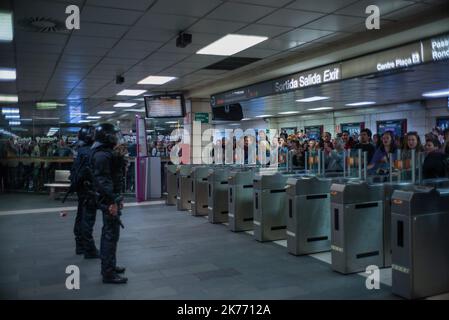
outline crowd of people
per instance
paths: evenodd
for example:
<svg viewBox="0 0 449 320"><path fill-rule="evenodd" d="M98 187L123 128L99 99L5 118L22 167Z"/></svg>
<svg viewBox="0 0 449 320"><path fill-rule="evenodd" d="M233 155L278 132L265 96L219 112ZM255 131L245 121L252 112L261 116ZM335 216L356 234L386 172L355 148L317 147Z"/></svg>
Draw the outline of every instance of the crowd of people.
<svg viewBox="0 0 449 320"><path fill-rule="evenodd" d="M412 150L415 150L415 159L417 165L422 165L423 178L428 179L449 176L449 129L443 130L436 128L425 135L423 143L417 132L411 131L402 136L396 136L393 131L387 131L381 134L373 134L370 129L364 128L357 134L344 131L333 137L330 132L324 132L321 138L310 137L302 131L289 135L283 132L277 140L278 145L277 149L278 165L282 167L289 167L297 169L311 168L313 164L317 165L316 156L320 150L324 156L324 166L327 171L344 171L345 162L350 158L358 155L358 149L366 153L368 174L376 175L389 174L390 156L395 169L411 169ZM265 130L259 130L256 138L249 136L243 137L244 145L244 163L249 164L248 155L249 145L256 141L256 164L261 164L259 151L261 145L266 152L266 157L270 158L270 142ZM226 148L226 138L217 140L215 146ZM238 143L234 137L233 148L235 150ZM424 159L421 164L419 159ZM225 158L225 150L222 157ZM234 151L234 159L237 157Z"/></svg>

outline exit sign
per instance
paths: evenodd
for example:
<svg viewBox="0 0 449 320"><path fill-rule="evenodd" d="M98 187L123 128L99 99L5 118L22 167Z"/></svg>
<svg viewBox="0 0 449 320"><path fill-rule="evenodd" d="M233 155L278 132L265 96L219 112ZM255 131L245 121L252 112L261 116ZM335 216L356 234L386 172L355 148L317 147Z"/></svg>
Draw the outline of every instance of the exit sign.
<svg viewBox="0 0 449 320"><path fill-rule="evenodd" d="M201 123L205 123L205 124L209 123L209 113L195 113L195 121L200 121Z"/></svg>

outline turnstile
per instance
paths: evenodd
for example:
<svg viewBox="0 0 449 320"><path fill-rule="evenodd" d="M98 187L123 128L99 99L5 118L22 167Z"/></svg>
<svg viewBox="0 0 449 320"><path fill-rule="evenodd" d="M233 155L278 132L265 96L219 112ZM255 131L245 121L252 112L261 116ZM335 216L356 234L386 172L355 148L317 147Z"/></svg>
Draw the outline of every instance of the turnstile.
<svg viewBox="0 0 449 320"><path fill-rule="evenodd" d="M188 165L183 165L179 167L177 179L178 190L177 199L177 210L190 210L191 208L192 189L191 180L191 174L192 166Z"/></svg>
<svg viewBox="0 0 449 320"><path fill-rule="evenodd" d="M344 184L332 184L331 189L331 243L332 265L333 270L345 274L365 271L367 266L374 265L378 266L379 268L384 267L384 210L383 205L384 189L382 184L368 184L365 182L349 182Z"/></svg>
<svg viewBox="0 0 449 320"><path fill-rule="evenodd" d="M231 171L228 180L229 184L228 188L229 196L229 226L230 230L236 232L250 230L254 229L253 222L253 190L254 170L250 169L251 170L237 171Z"/></svg>
<svg viewBox="0 0 449 320"><path fill-rule="evenodd" d="M393 193L392 208L392 290L394 294L410 299L420 298L449 292L449 199L448 192L428 187L416 187L411 191L398 190Z"/></svg>
<svg viewBox="0 0 449 320"><path fill-rule="evenodd" d="M270 241L286 239L286 227L287 219L285 210L286 204L286 186L287 176L279 173L269 175L257 174L254 179L254 236L257 241Z"/></svg>
<svg viewBox="0 0 449 320"><path fill-rule="evenodd" d="M177 178L178 172L177 174L178 166L176 165L167 165L166 168L167 190L166 205L176 205L177 199Z"/></svg>
<svg viewBox="0 0 449 320"><path fill-rule="evenodd" d="M330 208L330 189L332 180L328 178L309 177L288 178L287 182L287 200L288 204L286 209L287 213L287 244L288 252L295 255L299 255L315 253L330 250L331 243Z"/></svg>
<svg viewBox="0 0 449 320"><path fill-rule="evenodd" d="M214 223L223 223L228 221L228 187L229 167L216 167L209 170L208 177L208 188L207 192L208 198L208 216L209 222Z"/></svg>
<svg viewBox="0 0 449 320"><path fill-rule="evenodd" d="M199 166L197 167L193 167L191 173L192 194L191 207L193 216L203 216L208 215L208 176L210 168L209 166Z"/></svg>

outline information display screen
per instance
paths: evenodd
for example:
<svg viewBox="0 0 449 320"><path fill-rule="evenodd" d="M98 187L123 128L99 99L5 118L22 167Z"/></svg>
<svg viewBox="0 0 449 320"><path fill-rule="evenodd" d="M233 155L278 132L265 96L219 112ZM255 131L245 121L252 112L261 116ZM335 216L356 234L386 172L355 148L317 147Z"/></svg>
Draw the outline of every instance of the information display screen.
<svg viewBox="0 0 449 320"><path fill-rule="evenodd" d="M184 99L183 95L179 94L173 94L171 95L164 95L144 96L145 103L146 115L147 118L164 118L185 117L185 106Z"/></svg>
<svg viewBox="0 0 449 320"><path fill-rule="evenodd" d="M323 133L323 126L321 125L319 126L310 126L303 128L305 129L305 133L309 139L313 139L318 140L320 139Z"/></svg>
<svg viewBox="0 0 449 320"><path fill-rule="evenodd" d="M348 131L351 136L354 134L360 135L360 131L365 128L365 124L364 122L360 122L358 123L345 123L340 125L341 127L341 131Z"/></svg>
<svg viewBox="0 0 449 320"><path fill-rule="evenodd" d="M400 120L380 121L377 122L377 133L381 135L382 134L387 131L391 131L393 132L395 136L404 136L404 135L407 131L407 121L406 119L402 119Z"/></svg>
<svg viewBox="0 0 449 320"><path fill-rule="evenodd" d="M449 128L449 117L445 117L443 118L437 118L436 123L436 127L440 128L441 130L445 130Z"/></svg>

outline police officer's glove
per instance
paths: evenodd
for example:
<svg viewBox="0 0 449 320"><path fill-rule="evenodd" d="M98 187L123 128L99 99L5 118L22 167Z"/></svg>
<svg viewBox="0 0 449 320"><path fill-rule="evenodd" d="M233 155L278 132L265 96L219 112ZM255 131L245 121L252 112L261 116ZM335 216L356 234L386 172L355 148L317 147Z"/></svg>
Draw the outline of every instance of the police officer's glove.
<svg viewBox="0 0 449 320"><path fill-rule="evenodd" d="M109 205L109 211L110 215L115 216L119 215L118 214L119 208L118 210L118 205L116 203Z"/></svg>

